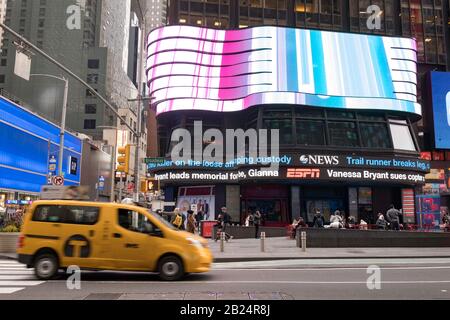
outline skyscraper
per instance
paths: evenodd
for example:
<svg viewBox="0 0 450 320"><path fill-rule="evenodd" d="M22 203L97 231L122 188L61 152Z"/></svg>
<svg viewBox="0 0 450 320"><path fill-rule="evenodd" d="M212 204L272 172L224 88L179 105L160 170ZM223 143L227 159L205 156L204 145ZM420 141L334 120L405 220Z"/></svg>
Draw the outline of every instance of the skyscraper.
<svg viewBox="0 0 450 320"><path fill-rule="evenodd" d="M132 49L140 37L133 38L131 23L135 17L134 10L138 0L111 0L107 1L91 0L76 1L72 0L18 0L7 2L5 23L74 72L107 99L110 103L133 129L137 129L138 103L129 101L137 98L137 76L138 54ZM62 81L44 76L32 76L28 81L14 74L15 48L12 35L4 36L2 48L2 63L0 67L0 88L11 96L20 104L24 105L54 122L60 122L64 87ZM84 85L69 77L69 86L68 107L66 121L67 128L89 135L95 140L104 141L110 144L117 144L110 132L105 133L105 125L122 129L119 140L124 144L136 144L137 138L120 123L114 113L98 99ZM32 55L31 74L42 74L59 76L64 75L62 71L39 55ZM146 129L143 125L143 139L141 155L146 154ZM138 42L136 49L143 47ZM131 176L135 172L131 169ZM132 158L135 151L133 147Z"/></svg>
<svg viewBox="0 0 450 320"><path fill-rule="evenodd" d="M7 0L0 0L0 22L2 22L3 23L5 19L6 11ZM3 30L0 30L0 43L1 43L3 36Z"/></svg>
<svg viewBox="0 0 450 320"><path fill-rule="evenodd" d="M130 108L133 127L136 120L132 115L136 108L135 104L130 104L127 99L136 99L137 89L128 73L128 61L137 64L137 59L131 55L129 50L131 14L131 0L125 1L114 0L110 1L100 1L94 0L77 2L69 0L43 0L37 1L20 0L8 2L6 23L15 30L76 73L110 101L117 108ZM0 84L3 89L15 96L21 101L33 107L34 111L40 113L54 121L60 121L62 91L61 84L54 80L36 76L27 81L14 74L15 49L10 36L4 41L3 52L7 60L7 65L1 67L0 71L5 77L5 82ZM97 140L102 140L102 130L96 127L116 125L115 116L85 88L73 80L69 78L69 101L67 123L69 128L91 135ZM36 54L33 58L31 74L61 75L61 71Z"/></svg>

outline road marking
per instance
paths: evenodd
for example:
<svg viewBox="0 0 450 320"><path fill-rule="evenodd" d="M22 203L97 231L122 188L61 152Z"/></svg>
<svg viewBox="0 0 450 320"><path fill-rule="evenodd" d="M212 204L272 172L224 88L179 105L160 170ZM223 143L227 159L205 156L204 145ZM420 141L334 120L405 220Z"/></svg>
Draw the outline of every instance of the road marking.
<svg viewBox="0 0 450 320"><path fill-rule="evenodd" d="M35 272L32 270L4 270L0 269L0 275L21 275L28 274L32 274Z"/></svg>
<svg viewBox="0 0 450 320"><path fill-rule="evenodd" d="M0 287L17 286L36 286L41 284L45 282L46 281L21 281L23 280L16 281L4 280L0 280Z"/></svg>
<svg viewBox="0 0 450 320"><path fill-rule="evenodd" d="M400 265L404 264L408 265L421 264L450 264L450 259L438 258L431 259L315 259L305 260L303 259L287 260L252 261L219 263L215 263L214 266L219 267L231 268L233 267L237 268L254 267L258 268L264 266L270 267L289 266L296 266L303 265L307 267L320 266L331 266L335 267L339 265L347 266L352 265L362 266L367 265L373 265L373 264L381 266L386 265Z"/></svg>
<svg viewBox="0 0 450 320"><path fill-rule="evenodd" d="M132 284L150 284L173 285L196 284L265 284L290 284L294 285L303 284L361 284L367 285L367 281L333 281L329 282L323 281L302 281L280 280L270 280L266 281L262 280L249 281L245 280L246 281L229 280L231 281L190 281L172 282L150 281L89 281L84 283L95 284L122 284L126 283L127 285ZM381 281L382 284L435 284L450 283L450 280L427 280L421 281L414 280L410 281ZM47 282L51 283L63 283L63 281L53 280Z"/></svg>
<svg viewBox="0 0 450 320"><path fill-rule="evenodd" d="M28 275L0 275L0 280L34 280L36 279L34 275L30 274Z"/></svg>
<svg viewBox="0 0 450 320"><path fill-rule="evenodd" d="M34 273L32 269L27 269L26 266L16 261L10 261L0 260L0 295L11 294L25 289L32 286L36 286L46 282L44 281L37 281L33 274Z"/></svg>
<svg viewBox="0 0 450 320"><path fill-rule="evenodd" d="M25 289L24 287L18 288L20 287L15 287L1 288L0 286L0 294L11 294L21 290Z"/></svg>
<svg viewBox="0 0 450 320"><path fill-rule="evenodd" d="M253 271L251 272L258 271L330 271L353 270L367 270L367 267L347 267L327 268L323 267L319 268L266 268L263 267L254 269L246 268L216 268L212 267L211 271ZM380 266L380 270L416 270L439 269L450 269L450 266L441 266L419 267L386 267Z"/></svg>

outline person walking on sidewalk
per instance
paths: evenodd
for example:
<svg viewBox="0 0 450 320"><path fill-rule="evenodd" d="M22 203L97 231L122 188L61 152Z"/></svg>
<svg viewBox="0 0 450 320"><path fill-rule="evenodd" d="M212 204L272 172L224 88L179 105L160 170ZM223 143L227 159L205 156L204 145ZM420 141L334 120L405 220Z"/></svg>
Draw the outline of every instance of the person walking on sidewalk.
<svg viewBox="0 0 450 320"><path fill-rule="evenodd" d="M254 215L253 221L255 228L255 239L258 239L259 235L258 236L259 231L259 227L261 223L261 214L259 210L257 210Z"/></svg>
<svg viewBox="0 0 450 320"><path fill-rule="evenodd" d="M393 204L391 204L386 214L386 217L391 226L391 230L400 230L400 213L395 207Z"/></svg>
<svg viewBox="0 0 450 320"><path fill-rule="evenodd" d="M188 210L187 213L188 213L187 222L187 226L186 231L191 233L195 234L196 223L194 217L194 212L192 210Z"/></svg>
<svg viewBox="0 0 450 320"><path fill-rule="evenodd" d="M227 233L225 231L224 214L222 213L218 216L217 220L217 224L214 226L217 227L217 232L215 238L216 243L220 239L222 231L225 235L225 241L229 242L228 241L234 237L231 236Z"/></svg>
<svg viewBox="0 0 450 320"><path fill-rule="evenodd" d="M184 230L184 224L185 218L184 220L184 215L182 215L179 208L174 209L174 213L173 217L171 221L171 224L175 226L176 228L180 230Z"/></svg>

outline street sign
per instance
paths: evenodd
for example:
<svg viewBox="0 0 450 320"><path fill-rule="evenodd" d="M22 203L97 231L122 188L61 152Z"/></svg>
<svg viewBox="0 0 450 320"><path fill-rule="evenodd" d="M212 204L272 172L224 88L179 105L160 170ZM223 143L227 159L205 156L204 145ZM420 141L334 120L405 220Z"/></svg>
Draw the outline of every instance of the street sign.
<svg viewBox="0 0 450 320"><path fill-rule="evenodd" d="M78 159L74 157L71 156L69 159L69 163L70 173L72 175L76 175L78 170Z"/></svg>
<svg viewBox="0 0 450 320"><path fill-rule="evenodd" d="M43 200L89 200L89 188L85 186L42 186L41 188L40 199Z"/></svg>
<svg viewBox="0 0 450 320"><path fill-rule="evenodd" d="M165 158L158 157L155 157L151 158L145 158L144 162L147 164L163 164L165 162Z"/></svg>
<svg viewBox="0 0 450 320"><path fill-rule="evenodd" d="M102 176L99 177L98 189L99 191L103 191L105 186L105 178Z"/></svg>
<svg viewBox="0 0 450 320"><path fill-rule="evenodd" d="M58 186L63 186L64 184L64 178L61 176L54 176L52 179L52 181L53 185Z"/></svg>
<svg viewBox="0 0 450 320"><path fill-rule="evenodd" d="M52 173L56 171L57 164L56 166L57 162L56 157L53 155L49 157L49 163L48 170L51 174Z"/></svg>

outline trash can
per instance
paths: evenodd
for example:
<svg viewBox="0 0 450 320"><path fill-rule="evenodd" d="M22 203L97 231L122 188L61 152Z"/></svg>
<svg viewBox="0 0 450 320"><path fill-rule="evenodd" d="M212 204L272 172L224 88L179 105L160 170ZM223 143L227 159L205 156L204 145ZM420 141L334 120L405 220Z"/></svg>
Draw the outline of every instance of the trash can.
<svg viewBox="0 0 450 320"><path fill-rule="evenodd" d="M202 220L204 221L200 221L200 235L205 238L213 238L213 233L214 225L215 225L219 222L215 220Z"/></svg>

